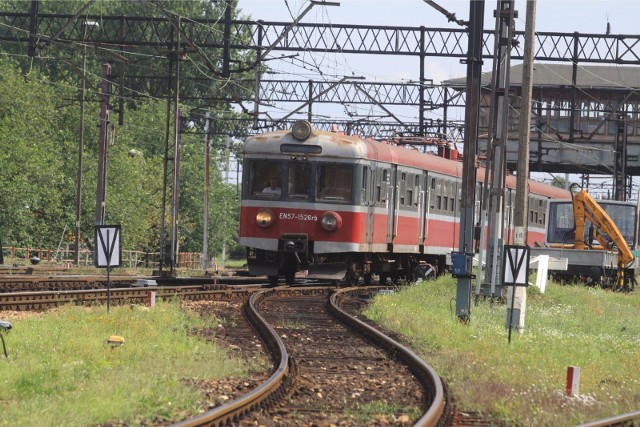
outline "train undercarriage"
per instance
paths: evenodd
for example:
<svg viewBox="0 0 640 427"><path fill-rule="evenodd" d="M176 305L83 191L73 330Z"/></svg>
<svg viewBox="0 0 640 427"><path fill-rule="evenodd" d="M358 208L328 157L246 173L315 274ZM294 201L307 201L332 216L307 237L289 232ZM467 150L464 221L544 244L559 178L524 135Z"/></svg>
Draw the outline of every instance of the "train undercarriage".
<svg viewBox="0 0 640 427"><path fill-rule="evenodd" d="M303 273L306 278L329 280L337 283L344 281L348 285L355 285L361 282L365 284L372 284L376 275L380 284L386 284L389 280L393 283L409 282L433 278L443 273L446 268L446 257L437 255L393 253L342 253L320 254L301 253L296 251L284 252L247 248L247 257L249 272L253 275L263 275L268 277L272 285L276 285L280 277L284 277L286 285L292 285L297 273Z"/></svg>

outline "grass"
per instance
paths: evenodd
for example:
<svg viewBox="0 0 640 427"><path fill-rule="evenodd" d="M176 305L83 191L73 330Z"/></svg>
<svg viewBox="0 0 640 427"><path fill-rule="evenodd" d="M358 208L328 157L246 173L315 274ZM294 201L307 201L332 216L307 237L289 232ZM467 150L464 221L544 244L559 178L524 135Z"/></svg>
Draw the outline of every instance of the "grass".
<svg viewBox="0 0 640 427"><path fill-rule="evenodd" d="M546 294L541 294L533 287L529 287L524 333L518 334L514 331L509 345L505 306L485 300L471 306L471 322L467 325L460 323L455 316L456 281L449 276L430 282L422 282L392 295L378 295L365 314L370 318L405 335L412 346L446 381L461 409L488 414L515 426L570 426L640 409L640 290L627 294L586 287L548 284ZM581 368L580 395L571 399L565 395L567 368L570 364Z"/></svg>
<svg viewBox="0 0 640 427"><path fill-rule="evenodd" d="M213 318L205 318L180 307L178 303L158 301L154 309L136 306L116 306L107 313L105 307L80 307L68 305L57 310L12 321L13 329L5 337L9 358L0 362L0 425L23 426L86 426L112 422L135 425L146 419L159 421L179 419L188 413L195 414L198 408L206 406L206 397L192 386L193 380L207 380L232 375L244 375L249 367L242 361L232 359L198 332L214 330L218 322ZM121 335L126 341L123 346L113 348L105 342L110 335Z"/></svg>

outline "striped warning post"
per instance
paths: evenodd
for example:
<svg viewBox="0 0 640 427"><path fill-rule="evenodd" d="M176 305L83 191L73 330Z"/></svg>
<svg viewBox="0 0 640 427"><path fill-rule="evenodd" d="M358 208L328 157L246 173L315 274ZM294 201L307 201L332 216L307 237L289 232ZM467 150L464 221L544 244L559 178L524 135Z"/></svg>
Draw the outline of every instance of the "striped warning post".
<svg viewBox="0 0 640 427"><path fill-rule="evenodd" d="M566 390L567 396L573 397L579 395L580 370L580 368L575 366L568 366L567 371Z"/></svg>

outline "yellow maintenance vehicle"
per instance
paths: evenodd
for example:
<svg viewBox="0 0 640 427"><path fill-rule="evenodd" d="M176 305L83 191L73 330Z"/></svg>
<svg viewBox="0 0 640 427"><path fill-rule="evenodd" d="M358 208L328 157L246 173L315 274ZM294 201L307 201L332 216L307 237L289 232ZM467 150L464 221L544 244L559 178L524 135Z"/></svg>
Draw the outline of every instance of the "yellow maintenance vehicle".
<svg viewBox="0 0 640 427"><path fill-rule="evenodd" d="M634 255L631 248L638 243L637 207L628 202L602 201L602 206L577 184L573 184L570 189L572 196L571 203L562 202L549 211L546 245L549 251L560 250L551 256L564 256L570 260L566 275L588 277L590 282L597 280L604 286L610 286L617 290L631 290L635 285ZM622 223L622 232L616 221ZM569 220L573 223L569 229ZM595 277L599 275L600 281Z"/></svg>

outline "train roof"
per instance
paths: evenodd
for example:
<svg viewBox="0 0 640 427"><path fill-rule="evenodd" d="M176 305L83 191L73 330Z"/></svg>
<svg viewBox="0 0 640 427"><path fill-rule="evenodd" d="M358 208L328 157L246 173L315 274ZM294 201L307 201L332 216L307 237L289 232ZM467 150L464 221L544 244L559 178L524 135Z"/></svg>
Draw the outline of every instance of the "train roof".
<svg viewBox="0 0 640 427"><path fill-rule="evenodd" d="M367 159L436 171L447 175L460 177L462 172L462 166L460 162L439 157L432 154L422 153L417 150L364 138L319 130L313 130L310 137L303 141L296 140L289 131L277 131L253 136L248 138L245 143L245 153L253 155L278 155L282 153L281 144L294 144L300 147L300 152L307 152L312 153L311 147L320 145L323 157Z"/></svg>
<svg viewBox="0 0 640 427"><path fill-rule="evenodd" d="M280 155L284 152L283 145L294 150L298 147L300 153L308 153L310 158L317 156L312 148L319 147L324 158L365 159L391 163L431 171L458 178L462 178L462 165L460 161L452 160L406 147L359 137L346 135L339 133L312 129L309 137L302 141L295 139L290 130L277 131L251 136L245 141L245 153L253 155ZM529 191L552 198L571 198L569 191L540 182L529 179ZM506 181L507 188L516 189L516 176L507 176ZM480 182L484 181L485 168L478 168L476 180Z"/></svg>

